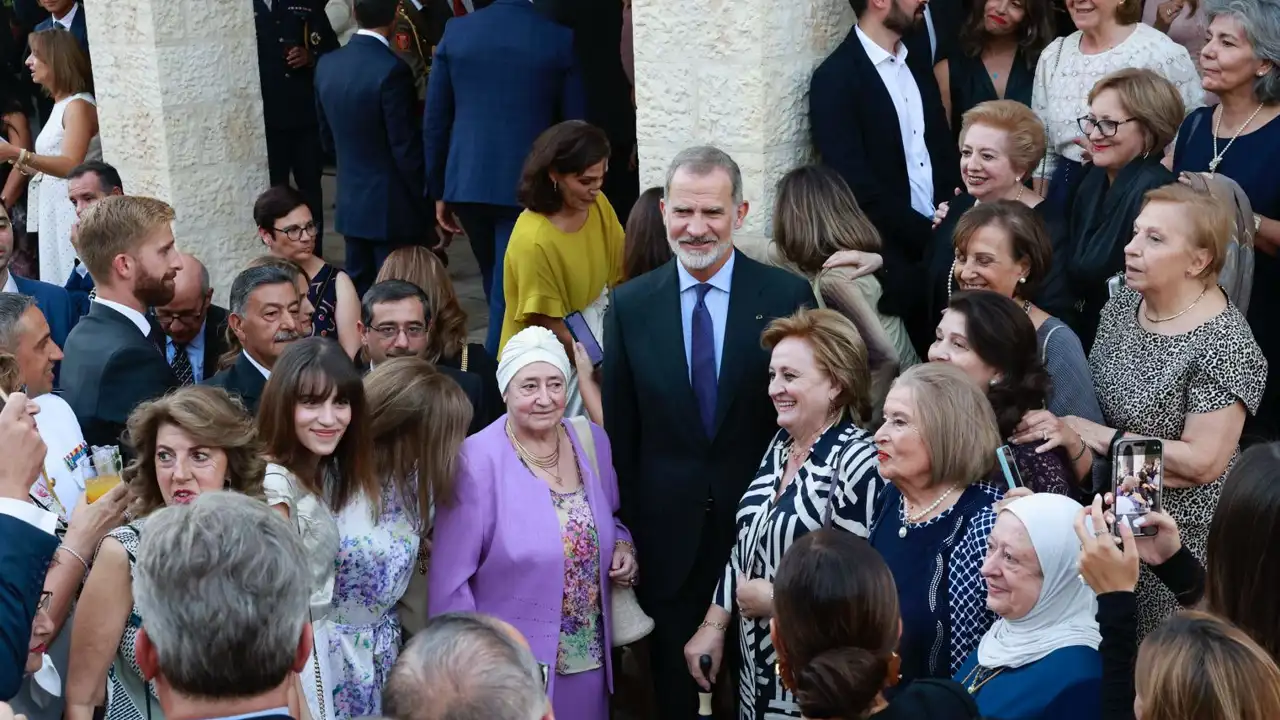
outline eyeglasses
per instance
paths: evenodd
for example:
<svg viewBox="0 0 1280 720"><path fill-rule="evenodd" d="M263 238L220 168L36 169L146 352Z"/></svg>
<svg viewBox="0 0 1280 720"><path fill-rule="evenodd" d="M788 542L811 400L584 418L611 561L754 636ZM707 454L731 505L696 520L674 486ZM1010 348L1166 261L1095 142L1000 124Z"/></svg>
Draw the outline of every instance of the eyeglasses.
<svg viewBox="0 0 1280 720"><path fill-rule="evenodd" d="M193 325L202 322L204 317L205 311L203 307L198 310L180 313L170 313L156 310L156 320L163 326L171 325L175 322L180 322L184 325Z"/></svg>
<svg viewBox="0 0 1280 720"><path fill-rule="evenodd" d="M48 612L51 605L52 592L47 590L42 592L39 598L37 606L37 612Z"/></svg>
<svg viewBox="0 0 1280 720"><path fill-rule="evenodd" d="M317 235L318 225L313 221L301 226L294 225L283 228L278 228L272 227L274 231L285 234L290 240L299 241L302 237L304 233L312 237Z"/></svg>
<svg viewBox="0 0 1280 720"><path fill-rule="evenodd" d="M427 332L427 327L423 325L413 324L402 326L390 324L376 326L370 329L385 340L394 340L402 331L410 340L419 340L426 336Z"/></svg>
<svg viewBox="0 0 1280 720"><path fill-rule="evenodd" d="M1095 128L1099 131L1102 136L1106 138L1114 137L1117 133L1120 126L1138 120L1138 118L1130 118L1126 120L1120 121L1100 119L1090 116L1084 116L1077 119L1078 127L1085 136L1089 136Z"/></svg>

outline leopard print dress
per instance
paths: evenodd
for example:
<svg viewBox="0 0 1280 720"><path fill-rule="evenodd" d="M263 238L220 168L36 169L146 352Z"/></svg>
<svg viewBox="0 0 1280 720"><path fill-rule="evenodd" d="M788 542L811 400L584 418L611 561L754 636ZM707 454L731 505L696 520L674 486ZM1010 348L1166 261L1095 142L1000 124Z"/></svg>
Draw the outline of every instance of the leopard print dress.
<svg viewBox="0 0 1280 720"><path fill-rule="evenodd" d="M1267 363L1243 315L1229 301L1225 310L1187 333L1169 336L1149 332L1140 325L1137 314L1142 295L1124 286L1104 307L1090 361L1096 392L1107 425L1133 434L1170 440L1180 439L1187 415L1213 412L1240 401L1250 413L1256 412L1267 378ZM1164 488L1163 508L1179 525L1182 542L1203 564L1209 527L1220 496L1224 475L1210 484L1184 489ZM1137 589L1139 638L1143 637L1179 608L1173 595L1144 565ZM1234 463L1238 447L1227 468Z"/></svg>

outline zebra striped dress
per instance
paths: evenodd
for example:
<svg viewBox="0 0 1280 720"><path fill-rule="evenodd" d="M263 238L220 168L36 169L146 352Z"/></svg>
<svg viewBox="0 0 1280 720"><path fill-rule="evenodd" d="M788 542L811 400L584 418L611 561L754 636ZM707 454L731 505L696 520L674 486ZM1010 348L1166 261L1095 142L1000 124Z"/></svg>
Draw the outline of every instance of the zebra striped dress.
<svg viewBox="0 0 1280 720"><path fill-rule="evenodd" d="M784 552L800 536L823 527L830 500L834 500L830 515L831 526L866 538L871 525L876 495L887 485L879 474L873 435L846 420L831 427L817 440L808 459L775 502L774 497L782 481L793 440L786 430L779 430L765 454L757 475L740 501L737 517L737 538L712 602L736 616L735 597L739 574L772 582ZM777 658L770 637L769 618L749 619L739 616L741 662L739 670L740 720L776 720L801 717L793 697L781 684L774 669Z"/></svg>

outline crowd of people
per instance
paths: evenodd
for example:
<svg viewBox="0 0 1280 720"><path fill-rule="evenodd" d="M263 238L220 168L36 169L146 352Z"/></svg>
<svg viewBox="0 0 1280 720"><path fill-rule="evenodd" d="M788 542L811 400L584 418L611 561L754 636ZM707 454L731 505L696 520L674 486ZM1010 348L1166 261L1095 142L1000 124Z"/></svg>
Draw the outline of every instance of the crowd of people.
<svg viewBox="0 0 1280 720"><path fill-rule="evenodd" d="M1280 108L1280 4L1275 0L999 0L850 0L858 23L811 77L809 115L818 162L789 169L778 183L765 258L734 247L750 207L737 161L711 144L688 147L671 158L661 187L612 196L635 139L591 121L601 75L583 66L581 35L535 0L255 2L272 184L248 209L262 254L238 269L220 308L208 268L176 242L168 203L128 192L119 172L101 159L83 7L67 0L40 0L52 19L21 38L22 73L0 71L10 173L0 182L0 448L0 700L30 720L181 718L587 720L712 715L742 719L1271 720L1280 716L1280 562L1276 382L1280 186L1268 172ZM447 266L453 236L464 234L477 260L490 317L483 342L474 341ZM337 161L336 227L347 243L342 269L322 259L324 151ZM628 63L630 3L622 3L613 61Z"/></svg>

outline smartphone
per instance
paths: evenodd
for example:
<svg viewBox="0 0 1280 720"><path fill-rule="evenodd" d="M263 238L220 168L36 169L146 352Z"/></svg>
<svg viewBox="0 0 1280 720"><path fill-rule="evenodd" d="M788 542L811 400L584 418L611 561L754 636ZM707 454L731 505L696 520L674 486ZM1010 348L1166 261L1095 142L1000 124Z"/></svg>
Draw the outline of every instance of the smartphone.
<svg viewBox="0 0 1280 720"><path fill-rule="evenodd" d="M1112 449L1112 477L1113 511L1116 519L1111 531L1118 537L1121 522L1128 523L1135 536L1152 536L1158 532L1155 527L1144 527L1136 521L1151 511L1162 512L1163 464L1163 449L1162 440L1144 438L1140 439L1120 439Z"/></svg>
<svg viewBox="0 0 1280 720"><path fill-rule="evenodd" d="M1010 490L1023 487L1023 483L1021 479L1012 447L1009 445L1003 445L997 449L997 455L1000 467Z"/></svg>
<svg viewBox="0 0 1280 720"><path fill-rule="evenodd" d="M574 312L567 316L564 320L571 334L575 340L583 345L593 366L599 366L603 360L603 350L591 330L581 312Z"/></svg>

